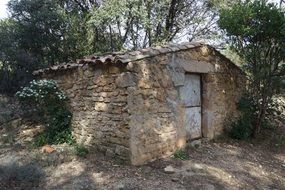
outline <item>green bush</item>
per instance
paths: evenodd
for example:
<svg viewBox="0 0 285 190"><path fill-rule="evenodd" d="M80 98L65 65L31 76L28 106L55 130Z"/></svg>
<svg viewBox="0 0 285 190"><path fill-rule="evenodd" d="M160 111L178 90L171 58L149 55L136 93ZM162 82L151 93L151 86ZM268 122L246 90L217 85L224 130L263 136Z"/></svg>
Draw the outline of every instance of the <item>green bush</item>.
<svg viewBox="0 0 285 190"><path fill-rule="evenodd" d="M70 129L70 125L72 114L67 108L66 103L67 98L63 92L59 89L57 83L52 80L33 80L29 86L25 87L20 91L15 94L21 102L23 106L32 106L37 113L41 113L41 118L46 125L45 133L37 137L35 144L39 146L46 144L54 144L67 143L72 144L74 141Z"/></svg>
<svg viewBox="0 0 285 190"><path fill-rule="evenodd" d="M45 135L46 134L42 134L38 135L35 139L35 140L34 144L38 147L44 146L44 145L49 143L47 143L47 139Z"/></svg>
<svg viewBox="0 0 285 190"><path fill-rule="evenodd" d="M181 149L180 149L176 151L173 156L175 159L184 160L188 160L189 158L188 154L185 150Z"/></svg>
<svg viewBox="0 0 285 190"><path fill-rule="evenodd" d="M230 137L233 137L231 138L242 140L250 138L252 134L252 128L251 121L248 117L244 116L242 117L232 124L230 132Z"/></svg>
<svg viewBox="0 0 285 190"><path fill-rule="evenodd" d="M89 152L89 151L85 146L81 145L75 145L75 154L78 156L82 157L86 157Z"/></svg>
<svg viewBox="0 0 285 190"><path fill-rule="evenodd" d="M236 121L232 123L231 128L229 132L230 137L234 139L237 139L242 140L247 139L251 137L253 132L253 124L252 124L254 121L256 110L257 110L256 107L253 102L252 99L248 98L251 96L244 95L241 99L238 104L238 110L241 112L242 116Z"/></svg>

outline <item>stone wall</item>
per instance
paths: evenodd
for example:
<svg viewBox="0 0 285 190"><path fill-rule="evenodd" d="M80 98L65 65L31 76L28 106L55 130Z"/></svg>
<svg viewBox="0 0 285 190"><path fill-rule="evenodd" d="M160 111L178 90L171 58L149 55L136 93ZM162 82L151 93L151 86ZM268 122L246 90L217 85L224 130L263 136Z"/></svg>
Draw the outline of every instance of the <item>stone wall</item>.
<svg viewBox="0 0 285 190"><path fill-rule="evenodd" d="M73 114L72 123L73 133L78 143L81 143L91 148L104 152L109 156L117 156L124 159L129 159L130 154L129 147L129 143L130 135L128 121L127 99L128 93L126 89L129 85L133 85L129 81L119 80L125 76L121 74L120 67L93 67L86 65L75 69L67 71L69 72L50 74L43 77L48 78L56 79L61 89L65 91L69 99L69 105Z"/></svg>
<svg viewBox="0 0 285 190"><path fill-rule="evenodd" d="M119 65L111 64L103 65L85 65L81 67L46 74L42 77L56 79L61 88L66 92L70 102L70 108L73 114L72 124L73 132L78 142L105 153L109 156L115 156L129 160L134 164L138 165L157 158L168 156L186 144L186 133L184 127L184 109L179 98L179 87L184 84L185 73L198 73L202 75L203 97L202 129L205 137L212 138L221 133L228 118L237 115L236 104L240 96L241 89L240 70L225 59L220 59L214 50L206 46L188 50L160 55L150 58L146 58Z"/></svg>
<svg viewBox="0 0 285 190"><path fill-rule="evenodd" d="M136 86L128 89L129 96L128 97L128 102L130 117L130 121L129 125L131 130L131 139L130 144L132 155L131 159L133 164L138 165L157 158L170 155L178 149L185 145L185 130L183 127L183 121L181 117L181 107L179 103L179 99L178 92L174 85L169 71L164 63L167 59L167 56L158 56L152 59L147 59L130 64L128 67L132 73L136 75L138 79Z"/></svg>
<svg viewBox="0 0 285 190"><path fill-rule="evenodd" d="M221 135L228 126L232 120L238 116L237 108L237 104L241 95L242 90L240 90L238 86L235 82L231 75L219 73L215 74L206 74L202 76L203 88L203 103L202 124L203 136L211 139L219 135Z"/></svg>
<svg viewBox="0 0 285 190"><path fill-rule="evenodd" d="M202 93L203 97L203 101L202 126L203 136L211 139L220 135L227 129L229 128L232 121L239 117L239 113L237 110L237 106L238 102L242 95L244 91L246 82L246 76L235 66L229 63L229 61L225 59L221 59L218 57L216 57L214 62L219 63L217 68L219 68L216 72L212 72L202 75L203 92Z"/></svg>

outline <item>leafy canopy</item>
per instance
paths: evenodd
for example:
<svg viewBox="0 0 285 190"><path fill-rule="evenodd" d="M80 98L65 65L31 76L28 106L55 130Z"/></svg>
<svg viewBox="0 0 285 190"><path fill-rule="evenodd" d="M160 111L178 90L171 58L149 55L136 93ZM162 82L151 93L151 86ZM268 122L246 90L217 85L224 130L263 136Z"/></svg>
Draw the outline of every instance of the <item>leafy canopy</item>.
<svg viewBox="0 0 285 190"><path fill-rule="evenodd" d="M260 127L272 102L273 95L279 92L281 85L285 75L285 66L284 62L285 58L285 16L283 10L278 7L274 4L270 3L266 0L248 0L244 2L240 1L232 6L231 8L222 10L220 16L219 25L226 33L232 48L242 59L244 63L243 68L247 72L249 79L248 93L253 101L257 111L253 113L254 117L254 131L256 135L260 131Z"/></svg>

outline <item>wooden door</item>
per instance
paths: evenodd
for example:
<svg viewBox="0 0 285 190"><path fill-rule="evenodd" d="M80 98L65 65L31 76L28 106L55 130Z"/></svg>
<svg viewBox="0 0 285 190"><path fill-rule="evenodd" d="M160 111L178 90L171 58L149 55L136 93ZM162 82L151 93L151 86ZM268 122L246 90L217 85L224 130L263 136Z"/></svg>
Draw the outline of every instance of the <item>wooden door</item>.
<svg viewBox="0 0 285 190"><path fill-rule="evenodd" d="M184 84L180 89L180 97L182 102L185 107L185 117L184 115L185 120L184 123L188 138L191 139L196 139L201 137L202 136L201 127L201 79L200 75L196 74L186 74L185 76L185 80Z"/></svg>

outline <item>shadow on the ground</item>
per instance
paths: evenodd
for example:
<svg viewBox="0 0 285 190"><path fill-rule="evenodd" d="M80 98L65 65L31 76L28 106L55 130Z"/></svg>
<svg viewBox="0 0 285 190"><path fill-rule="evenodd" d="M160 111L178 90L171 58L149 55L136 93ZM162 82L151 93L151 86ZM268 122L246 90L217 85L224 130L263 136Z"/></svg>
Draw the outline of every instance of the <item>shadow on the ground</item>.
<svg viewBox="0 0 285 190"><path fill-rule="evenodd" d="M40 185L41 179L42 181L45 175L45 174L38 164L34 163L22 164L17 163L19 162L10 162L8 161L7 163L0 165L0 189L3 190L8 190L19 189L24 190L37 189Z"/></svg>
<svg viewBox="0 0 285 190"><path fill-rule="evenodd" d="M198 149L189 149L190 160L184 162L182 167L186 167L192 174L184 179L185 186L189 189L198 184L211 184L217 189L285 189L285 172L284 147L280 147L273 150L272 151L266 147L256 145L246 142L238 142L226 143L221 142L217 143L211 143ZM281 159L276 157L276 155L284 155ZM198 164L198 169L194 167Z"/></svg>
<svg viewBox="0 0 285 190"><path fill-rule="evenodd" d="M58 190L65 189L71 190L84 189L147 189L151 190L164 189L168 190L177 189L181 190L196 189L212 189L216 190L225 189L285 189L285 146L275 146L274 144L256 140L252 141L242 141L225 140L206 143L202 143L202 147L188 149L189 159L184 161L171 159L158 160L143 166L137 167L117 162L115 158L111 159L99 154L91 153L85 158L76 157L72 152L70 147L58 146L56 153L48 154L44 154L38 149L33 149L29 150L24 147L17 148L11 145L11 148L1 148L0 157L0 190L15 189L31 190L36 189ZM163 170L167 165L171 165L178 170L173 174L166 174ZM15 161L10 160L17 157Z"/></svg>

